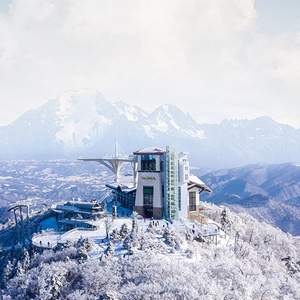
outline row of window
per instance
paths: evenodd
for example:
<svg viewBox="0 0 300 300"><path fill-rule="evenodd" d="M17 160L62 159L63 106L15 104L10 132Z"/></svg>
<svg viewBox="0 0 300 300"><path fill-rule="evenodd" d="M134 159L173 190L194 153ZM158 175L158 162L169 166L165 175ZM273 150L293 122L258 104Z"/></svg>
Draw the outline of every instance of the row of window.
<svg viewBox="0 0 300 300"><path fill-rule="evenodd" d="M148 155L141 155L141 171L156 171L156 155L150 155L146 154ZM185 180L188 180L188 174L186 174L185 172ZM188 173L188 166L185 166L185 171ZM178 175L180 175L179 173Z"/></svg>
<svg viewBox="0 0 300 300"><path fill-rule="evenodd" d="M189 211L196 211L196 191L190 191L189 194Z"/></svg>
<svg viewBox="0 0 300 300"><path fill-rule="evenodd" d="M156 155L142 155L141 158L141 171L156 171Z"/></svg>
<svg viewBox="0 0 300 300"><path fill-rule="evenodd" d="M153 202L154 188L153 186L143 186L143 202L145 206L153 206ZM189 211L196 211L196 191L190 191L189 194ZM179 210L181 210L181 192L179 187L178 194L178 202Z"/></svg>

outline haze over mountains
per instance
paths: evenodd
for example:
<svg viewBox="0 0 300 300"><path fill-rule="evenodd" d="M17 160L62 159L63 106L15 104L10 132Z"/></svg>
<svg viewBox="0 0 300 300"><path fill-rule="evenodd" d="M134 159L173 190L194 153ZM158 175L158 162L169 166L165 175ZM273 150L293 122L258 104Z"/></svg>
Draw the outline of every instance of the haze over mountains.
<svg viewBox="0 0 300 300"><path fill-rule="evenodd" d="M259 220L264 221L270 224L294 235L300 235L300 216L299 212L300 202L300 165L288 163L283 164L262 165L249 165L237 168L216 171L202 176L201 178L214 192L210 194L206 193L201 194L201 199L207 201L220 205L222 204L237 212L247 212Z"/></svg>
<svg viewBox="0 0 300 300"><path fill-rule="evenodd" d="M219 124L197 124L193 118L188 114L183 113L180 109L172 105L162 105L149 114L141 108L136 106L132 107L123 102L112 103L104 99L99 92L91 90L79 90L65 93L55 100L51 100L37 109L29 111L23 115L10 125L0 127L0 159L4 160L13 159L52 159L62 158L75 159L79 156L102 156L111 153L115 138L119 143L127 155L136 150L151 145L162 147L169 145L177 145L179 150L188 151L190 161L192 165L215 169L235 167L259 162L270 163L300 162L300 131L288 125L280 124L268 117L262 117L252 120L225 120Z"/></svg>

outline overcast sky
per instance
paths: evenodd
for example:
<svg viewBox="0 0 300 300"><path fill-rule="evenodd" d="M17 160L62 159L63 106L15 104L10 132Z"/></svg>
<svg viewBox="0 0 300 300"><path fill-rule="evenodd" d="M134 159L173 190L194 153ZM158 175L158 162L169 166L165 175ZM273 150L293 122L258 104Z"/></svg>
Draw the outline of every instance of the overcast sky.
<svg viewBox="0 0 300 300"><path fill-rule="evenodd" d="M137 105L150 112L162 104L174 104L185 112L189 112L198 123L219 123L224 119L252 119L266 114L278 122L288 124L296 128L300 128L300 0L294 0L150 0L12 0L0 0L0 125L7 125L27 111L38 107L68 90L95 89L101 92L106 99L112 102L122 100L131 105Z"/></svg>

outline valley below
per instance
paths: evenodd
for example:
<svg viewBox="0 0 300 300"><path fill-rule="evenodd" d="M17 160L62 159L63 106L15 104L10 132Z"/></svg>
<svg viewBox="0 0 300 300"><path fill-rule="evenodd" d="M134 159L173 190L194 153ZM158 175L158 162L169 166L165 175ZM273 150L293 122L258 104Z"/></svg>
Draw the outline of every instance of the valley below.
<svg viewBox="0 0 300 300"><path fill-rule="evenodd" d="M300 235L300 217L299 213L300 201L300 166L288 163L273 165L248 165L243 167L209 172L203 169L193 168L191 172L198 176L213 192L209 194L205 192L200 196L201 200L227 207L236 212L246 212L260 221L270 224L296 236ZM0 220L3 226L9 222L13 222L12 214L7 212L8 207L16 203L29 204L32 216L42 210L46 210L54 204L69 201L73 199L80 199L85 202L93 199L100 200L108 191L104 184L114 181L114 176L110 171L98 163L94 162L84 162L75 160L24 160L0 161ZM123 175L131 174L133 169L125 164L121 169Z"/></svg>

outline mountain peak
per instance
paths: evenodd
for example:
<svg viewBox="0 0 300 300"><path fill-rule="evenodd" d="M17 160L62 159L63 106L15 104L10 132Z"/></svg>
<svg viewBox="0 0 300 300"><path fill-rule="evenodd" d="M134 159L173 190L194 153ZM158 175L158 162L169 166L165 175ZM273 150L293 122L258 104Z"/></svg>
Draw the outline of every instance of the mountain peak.
<svg viewBox="0 0 300 300"><path fill-rule="evenodd" d="M9 159L40 158L44 159L55 158L67 158L85 155L106 155L113 140L117 138L125 152L129 154L136 149L145 147L152 144L171 145L177 145L179 149L189 151L190 161L203 167L214 168L218 169L239 166L261 162L270 163L280 163L292 161L299 164L300 158L300 132L287 125L278 124L269 117L264 116L251 120L225 120L219 124L197 124L190 114L186 114L173 104L162 105L149 114L137 106L131 106L121 101L114 103L105 100L100 92L93 90L81 90L67 92L37 109L29 111L9 126L0 127L0 159Z"/></svg>
<svg viewBox="0 0 300 300"><path fill-rule="evenodd" d="M107 100L105 100L101 93L97 91L93 90L89 90L84 90L70 91L64 93L57 98L57 116L64 117L73 114L78 113L83 115L87 113L92 107L99 106L104 103L106 104L109 103Z"/></svg>
<svg viewBox="0 0 300 300"><path fill-rule="evenodd" d="M122 101L118 101L114 103L116 109L120 115L125 115L128 121L138 121L139 118L148 117L148 114L143 110L137 106L131 106L126 103L127 102Z"/></svg>

